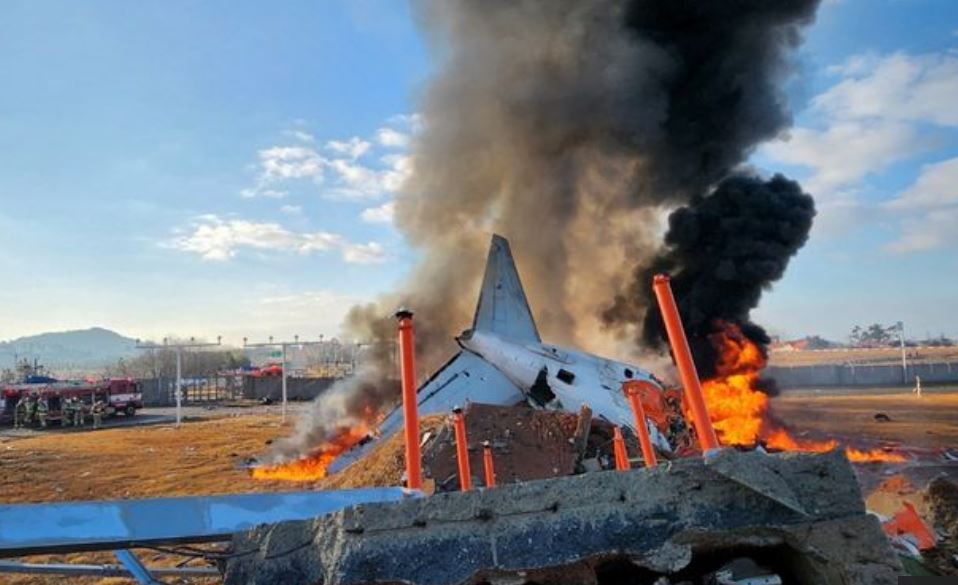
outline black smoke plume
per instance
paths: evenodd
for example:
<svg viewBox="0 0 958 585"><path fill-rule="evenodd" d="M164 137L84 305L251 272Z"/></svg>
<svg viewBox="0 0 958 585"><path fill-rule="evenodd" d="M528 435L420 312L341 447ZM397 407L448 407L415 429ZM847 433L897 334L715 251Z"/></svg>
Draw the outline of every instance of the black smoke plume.
<svg viewBox="0 0 958 585"><path fill-rule="evenodd" d="M757 177L740 175L727 178L708 196L694 198L688 205L673 212L669 218L669 229L665 238L666 247L650 266L637 275L637 282L649 283L655 273L670 273L672 278L671 284L700 375L706 378L713 376L719 356L709 336L720 331L725 323L736 323L745 336L765 350L770 340L764 329L750 320L750 311L758 306L762 292L783 276L790 259L806 243L815 213L814 201L796 182L777 175L767 181ZM654 307L646 313L643 328L644 342L652 346L661 345L666 341L660 312ZM643 302L655 304L654 298L647 294Z"/></svg>

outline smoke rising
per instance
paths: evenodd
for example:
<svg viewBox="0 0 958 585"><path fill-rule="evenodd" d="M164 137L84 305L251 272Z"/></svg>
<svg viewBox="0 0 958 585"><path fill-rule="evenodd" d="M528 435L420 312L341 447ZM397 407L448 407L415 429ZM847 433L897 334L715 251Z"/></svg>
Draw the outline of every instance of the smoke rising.
<svg viewBox="0 0 958 585"><path fill-rule="evenodd" d="M746 159L752 148L782 131L791 122L782 89L802 27L812 22L819 0L483 0L420 0L415 7L437 66L420 99L423 129L412 144L413 171L396 202L396 224L422 258L404 285L371 307L356 307L347 320L346 331L396 336L391 314L401 304L415 309L419 370L430 371L453 352L452 336L470 323L490 234L497 231L510 239L540 331L551 340L622 358L635 357L648 295L638 292L634 277L652 262L661 241L661 218L666 212L706 192Z"/></svg>
<svg viewBox="0 0 958 585"><path fill-rule="evenodd" d="M636 272L635 294L644 304L654 304L655 300L647 291L653 274L665 272L672 275L672 287L700 375L706 378L714 376L719 355L709 336L723 329L723 322L736 323L746 337L755 342L764 351L770 340L762 327L750 321L749 314L758 304L763 291L783 276L790 259L806 243L815 213L814 201L797 183L778 175L767 181L756 177L737 175L723 180L711 195L693 198L688 206L680 208L671 214L665 239L666 247L650 266ZM648 310L642 327L644 342L653 346L665 344L666 338L659 310Z"/></svg>

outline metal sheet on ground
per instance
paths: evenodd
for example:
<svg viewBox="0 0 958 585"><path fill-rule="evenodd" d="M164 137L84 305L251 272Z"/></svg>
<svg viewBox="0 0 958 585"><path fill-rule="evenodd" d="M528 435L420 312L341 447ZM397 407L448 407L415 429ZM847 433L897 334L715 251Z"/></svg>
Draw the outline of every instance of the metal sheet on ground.
<svg viewBox="0 0 958 585"><path fill-rule="evenodd" d="M398 501L412 493L401 488L366 488L351 490L286 492L129 500L0 505L0 558L52 552L66 552L86 550L109 550L147 544L202 542L222 540L235 532L249 529L260 524L291 520L309 519L362 503Z"/></svg>

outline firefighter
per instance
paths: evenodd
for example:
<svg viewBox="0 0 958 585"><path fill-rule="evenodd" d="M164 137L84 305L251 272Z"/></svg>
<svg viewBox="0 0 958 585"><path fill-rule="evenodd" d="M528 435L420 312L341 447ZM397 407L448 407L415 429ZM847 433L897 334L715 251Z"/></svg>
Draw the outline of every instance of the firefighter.
<svg viewBox="0 0 958 585"><path fill-rule="evenodd" d="M105 405L102 400L96 400L92 407L93 421L93 429L96 430L101 426L103 413L105 409Z"/></svg>
<svg viewBox="0 0 958 585"><path fill-rule="evenodd" d="M41 428L46 428L47 424L47 417L49 409L48 404L46 399L41 398L37 402L37 414L38 418Z"/></svg>
<svg viewBox="0 0 958 585"><path fill-rule="evenodd" d="M31 395L28 399L27 409L27 413L24 422L25 426L32 426L37 418L38 402L37 396Z"/></svg>
<svg viewBox="0 0 958 585"><path fill-rule="evenodd" d="M76 410L75 414L74 425L80 427L84 426L85 406L85 402L80 398L76 398Z"/></svg>
<svg viewBox="0 0 958 585"><path fill-rule="evenodd" d="M63 426L72 425L70 426L75 426L75 419L76 407L75 398L71 397L64 400L63 413L63 418L61 424Z"/></svg>
<svg viewBox="0 0 958 585"><path fill-rule="evenodd" d="M20 428L24 425L27 418L28 408L28 402L26 398L21 398L17 403L14 410L14 428Z"/></svg>

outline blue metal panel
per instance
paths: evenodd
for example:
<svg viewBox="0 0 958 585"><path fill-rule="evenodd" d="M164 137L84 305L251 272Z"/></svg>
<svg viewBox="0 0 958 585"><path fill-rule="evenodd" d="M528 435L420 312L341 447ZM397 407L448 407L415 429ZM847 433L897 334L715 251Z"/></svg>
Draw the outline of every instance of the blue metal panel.
<svg viewBox="0 0 958 585"><path fill-rule="evenodd" d="M395 501L419 493L397 488L367 488L352 490L285 492L129 500L0 505L0 558L50 552L131 548L138 544L205 542L227 539L233 533L249 529L260 524L317 517L358 504Z"/></svg>

